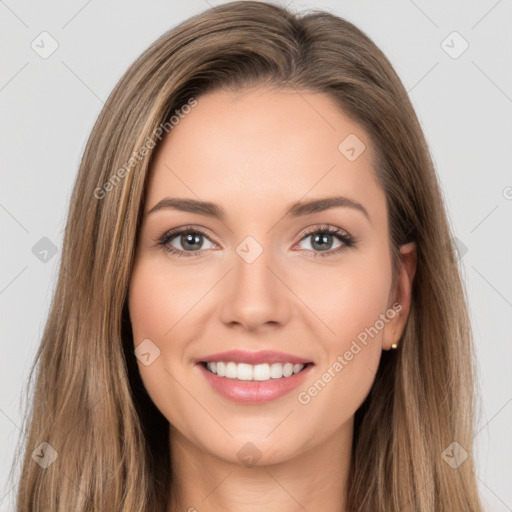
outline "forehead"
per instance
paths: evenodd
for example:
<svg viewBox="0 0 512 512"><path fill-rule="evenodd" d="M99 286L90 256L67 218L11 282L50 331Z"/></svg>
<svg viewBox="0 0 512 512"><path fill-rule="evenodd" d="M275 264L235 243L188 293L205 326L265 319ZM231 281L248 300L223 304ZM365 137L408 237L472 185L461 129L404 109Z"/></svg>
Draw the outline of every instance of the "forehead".
<svg viewBox="0 0 512 512"><path fill-rule="evenodd" d="M184 114L159 146L152 164L146 204L146 212L165 195L204 199L234 207L242 204L260 214L262 205L290 203L310 197L344 195L369 204L367 209L385 208L385 198L376 181L373 166L373 147L365 131L341 111L332 98L325 94L293 90L258 88L235 92L217 91L197 97L197 105Z"/></svg>

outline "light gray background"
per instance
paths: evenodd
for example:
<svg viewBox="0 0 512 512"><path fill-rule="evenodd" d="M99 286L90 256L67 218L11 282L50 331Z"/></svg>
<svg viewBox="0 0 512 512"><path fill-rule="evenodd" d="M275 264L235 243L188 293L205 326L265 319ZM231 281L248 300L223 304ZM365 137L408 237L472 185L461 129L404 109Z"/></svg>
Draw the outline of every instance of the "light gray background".
<svg viewBox="0 0 512 512"><path fill-rule="evenodd" d="M406 86L426 134L443 189L451 223L461 251L460 263L469 296L479 369L480 408L474 446L480 490L489 511L512 511L512 342L512 236L512 2L505 0L460 1L392 0L302 2L297 0L289 3L294 10L321 7L348 19L366 32L388 56ZM0 511L13 510L12 482L8 480L9 466L20 431L21 420L20 399L39 342L54 287L69 199L85 142L104 101L129 64L158 36L193 14L223 2L200 0L175 2L159 0L141 1L31 1L0 0L0 34L3 52L0 74L0 98L2 115L0 220L2 229L0 291L2 342L0 365ZM56 51L44 60L30 45L43 46L40 35L45 30L59 43ZM44 263L31 250L45 236L56 245L57 252ZM470 46L457 58L451 57L462 48L463 40L449 34L456 30ZM50 39L44 40L45 49L50 48Z"/></svg>

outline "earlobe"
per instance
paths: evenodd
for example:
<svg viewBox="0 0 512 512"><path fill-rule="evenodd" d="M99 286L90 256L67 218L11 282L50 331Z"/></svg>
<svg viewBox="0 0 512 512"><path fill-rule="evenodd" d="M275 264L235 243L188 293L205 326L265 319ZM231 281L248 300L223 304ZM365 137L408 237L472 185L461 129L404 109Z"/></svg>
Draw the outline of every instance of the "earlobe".
<svg viewBox="0 0 512 512"><path fill-rule="evenodd" d="M398 341L402 335L411 306L413 281L416 271L417 261L416 242L411 242L400 247L400 259L398 273L398 279L395 290L392 291L394 299L391 304L399 303L400 307L393 319L389 323L386 330L388 334L383 341L383 349L388 350L391 348L396 349L398 346Z"/></svg>

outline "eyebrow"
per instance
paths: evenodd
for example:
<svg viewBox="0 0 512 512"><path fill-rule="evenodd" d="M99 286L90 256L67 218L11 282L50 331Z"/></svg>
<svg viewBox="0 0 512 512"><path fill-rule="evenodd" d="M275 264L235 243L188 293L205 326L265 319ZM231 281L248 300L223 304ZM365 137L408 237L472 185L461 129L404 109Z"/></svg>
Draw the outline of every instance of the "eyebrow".
<svg viewBox="0 0 512 512"><path fill-rule="evenodd" d="M361 211L371 224L370 216L363 205L356 201L343 196L334 196L325 198L307 201L299 201L294 203L286 210L285 215L294 218L308 215L328 210L337 207L347 207ZM226 213L221 207L214 203L191 199L166 197L160 201L148 211L147 215L163 209L170 209L203 215L212 217L224 222L226 219Z"/></svg>

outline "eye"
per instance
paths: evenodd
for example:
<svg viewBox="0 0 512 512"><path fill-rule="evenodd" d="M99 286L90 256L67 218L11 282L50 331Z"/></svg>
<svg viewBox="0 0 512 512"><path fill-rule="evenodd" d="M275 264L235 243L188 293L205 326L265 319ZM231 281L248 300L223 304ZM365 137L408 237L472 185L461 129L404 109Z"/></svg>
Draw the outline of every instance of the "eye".
<svg viewBox="0 0 512 512"><path fill-rule="evenodd" d="M186 226L174 229L167 232L157 239L157 244L166 251L179 257L192 257L199 256L203 250L214 248L215 245L202 230L191 226ZM305 249L309 256L314 257L323 257L336 255L355 245L356 241L346 232L338 228L330 226L321 226L308 230L300 240L299 244L311 237L311 240ZM338 241L338 245L333 249L333 239ZM203 247L206 240L211 246Z"/></svg>
<svg viewBox="0 0 512 512"><path fill-rule="evenodd" d="M302 237L301 242L310 239L311 240L306 248L310 253L310 257L323 257L336 255L355 245L355 240L347 233L338 228L330 226L323 226L321 227L316 227L310 230ZM333 243L335 238L340 244L333 249L332 250Z"/></svg>
<svg viewBox="0 0 512 512"><path fill-rule="evenodd" d="M191 257L198 256L203 249L211 248L215 246L209 239L205 233L198 229L188 226L175 229L167 232L158 239L157 243L165 250L179 257ZM208 240L211 245L210 247L203 247L204 241Z"/></svg>

